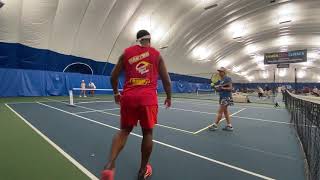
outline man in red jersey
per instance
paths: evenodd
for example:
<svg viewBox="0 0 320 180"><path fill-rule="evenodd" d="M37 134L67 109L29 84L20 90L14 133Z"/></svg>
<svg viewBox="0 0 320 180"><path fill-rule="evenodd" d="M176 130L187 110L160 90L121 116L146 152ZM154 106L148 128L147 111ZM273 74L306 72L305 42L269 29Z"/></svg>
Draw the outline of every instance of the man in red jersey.
<svg viewBox="0 0 320 180"><path fill-rule="evenodd" d="M137 179L142 180L146 179L152 175L152 168L150 164L148 164L153 145L153 129L157 121L158 108L157 89L157 85L158 75L160 75L167 97L164 103L167 107L171 107L171 85L170 78L163 59L158 51L150 46L151 38L150 33L145 30L140 30L137 34L137 41L141 44L127 48L120 57L118 62L112 71L111 82L113 89L115 102L120 105L121 116L120 131L114 136L108 162L105 167L102 173L102 180L113 180L114 176L115 162L118 155L125 145L129 134L139 121L142 130L143 136L141 147L141 164ZM125 83L122 95L120 96L118 89L118 79L122 69L125 73Z"/></svg>

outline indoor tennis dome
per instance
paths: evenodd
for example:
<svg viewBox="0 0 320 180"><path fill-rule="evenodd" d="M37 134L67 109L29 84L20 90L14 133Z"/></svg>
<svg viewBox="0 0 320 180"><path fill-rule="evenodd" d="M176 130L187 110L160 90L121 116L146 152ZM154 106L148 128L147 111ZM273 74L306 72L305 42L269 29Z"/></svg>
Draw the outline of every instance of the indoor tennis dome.
<svg viewBox="0 0 320 180"><path fill-rule="evenodd" d="M265 0L225 0L221 1L209 0L178 0L172 1L162 0L22 0L2 0L5 4L0 11L0 68L26 69L62 72L67 71L83 71L99 75L109 75L112 66L125 48L135 43L135 35L138 30L145 29L151 32L153 46L159 49L167 64L170 72L179 75L187 75L185 81L190 76L209 78L209 74L220 66L228 67L235 82L273 82L274 74L277 82L294 82L294 69L297 68L298 80L308 82L319 82L320 78L318 74L320 45L319 27L320 1L315 0L301 1L279 0L275 1ZM304 50L308 50L308 61L291 65L289 69L278 69L273 65L265 65L263 61L264 53L298 50Z"/></svg>
<svg viewBox="0 0 320 180"><path fill-rule="evenodd" d="M277 179L286 180L320 180L320 13L320 0L0 0L0 180L28 179L33 180L56 180L91 179L98 180L112 142L112 137L119 129L119 121L123 107L118 107L124 86L124 72L119 76L119 92L111 87L111 72L125 48L137 44L136 35L139 30L148 30L151 34L151 43L161 54L169 72L172 93L165 94L165 87L170 87L170 81L165 85L154 75L152 95L153 108L141 110L154 116L152 127L157 126L154 135L154 152L151 162L154 168L154 180L233 180ZM140 142L144 133L134 130L129 139L128 147L120 157L116 174L117 180L127 180L137 174L140 157ZM148 79L132 77L138 85L149 83ZM229 132L223 131L219 123L225 120L226 128ZM214 81L214 76L218 71L223 74ZM225 88L224 79L229 80ZM89 87L89 82L96 84Z"/></svg>

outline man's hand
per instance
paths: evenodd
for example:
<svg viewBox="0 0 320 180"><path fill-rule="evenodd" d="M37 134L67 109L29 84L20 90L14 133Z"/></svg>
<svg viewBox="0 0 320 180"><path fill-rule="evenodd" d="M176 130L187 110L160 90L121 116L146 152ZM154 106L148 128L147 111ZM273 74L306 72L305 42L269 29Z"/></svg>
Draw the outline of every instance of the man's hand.
<svg viewBox="0 0 320 180"><path fill-rule="evenodd" d="M114 98L116 104L120 104L121 95L120 94L116 94L115 93Z"/></svg>
<svg viewBox="0 0 320 180"><path fill-rule="evenodd" d="M159 74L162 80L163 86L167 96L166 101L165 99L164 104L166 107L167 108L171 107L171 82L170 77L167 71L164 61L160 55L159 57Z"/></svg>
<svg viewBox="0 0 320 180"><path fill-rule="evenodd" d="M164 104L166 108L170 108L171 106L171 99L167 98L166 98L164 102Z"/></svg>
<svg viewBox="0 0 320 180"><path fill-rule="evenodd" d="M122 54L119 58L119 59L117 63L112 71L110 80L111 82L112 87L114 94L114 99L116 104L120 104L120 98L121 98L120 94L118 90L118 80L121 72L123 68L123 56Z"/></svg>

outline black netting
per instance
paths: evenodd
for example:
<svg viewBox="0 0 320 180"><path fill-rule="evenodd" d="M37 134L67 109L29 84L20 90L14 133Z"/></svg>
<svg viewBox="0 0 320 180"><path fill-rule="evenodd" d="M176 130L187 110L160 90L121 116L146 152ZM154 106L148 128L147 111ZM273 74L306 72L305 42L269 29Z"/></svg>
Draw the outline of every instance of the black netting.
<svg viewBox="0 0 320 180"><path fill-rule="evenodd" d="M308 172L307 172L309 180L320 180L320 120L320 103L318 103L294 96L287 91L284 95L285 103L288 110L291 114L291 120L294 124L303 147L308 165Z"/></svg>

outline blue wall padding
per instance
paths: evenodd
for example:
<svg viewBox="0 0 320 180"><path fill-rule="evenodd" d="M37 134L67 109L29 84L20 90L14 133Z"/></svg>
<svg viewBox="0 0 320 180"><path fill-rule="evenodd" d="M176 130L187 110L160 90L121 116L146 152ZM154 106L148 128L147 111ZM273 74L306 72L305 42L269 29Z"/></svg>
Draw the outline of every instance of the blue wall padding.
<svg viewBox="0 0 320 180"><path fill-rule="evenodd" d="M70 64L78 62L88 64L93 70L93 74L98 75L104 75L109 76L114 66L112 63L100 62L85 58L68 55L61 54L50 50L39 49L30 47L17 43L8 43L0 42L0 68L26 69L38 70L51 71L61 72ZM199 83L209 83L208 79L203 78L177 74L173 73L170 73L171 81L185 81ZM81 67L73 67L68 70L73 72L78 69L81 70ZM87 67L83 66L84 70L88 71Z"/></svg>
<svg viewBox="0 0 320 180"><path fill-rule="evenodd" d="M80 74L72 73L66 73L47 71L32 70L10 69L6 69L0 68L0 80L2 84L0 87L0 96L4 97L11 96L49 96L68 95L68 90L73 88L80 87L81 80L85 80L88 84L91 79L95 83L98 88L107 89L111 88L109 76L93 75Z"/></svg>
<svg viewBox="0 0 320 180"><path fill-rule="evenodd" d="M68 90L75 88L79 88L81 80L85 80L87 85L91 79L99 89L111 89L110 76L95 75L91 75L75 73L65 73L49 71L32 70L10 69L4 68L0 68L0 80L1 84L0 89L0 97L19 96L53 96L68 95ZM207 83L195 83L184 81L172 81L172 92L177 93L189 93L196 92L197 89L202 89L206 90L210 89L210 85ZM272 83L253 83L243 84L235 83L234 86L235 89L240 89L245 88L256 89L258 85L264 88L266 84L272 89L275 85ZM320 89L320 83L299 83L298 86L299 89L306 87L312 88L316 85ZM158 79L158 92L160 93L164 92L162 81ZM275 86L289 85L294 88L295 83L276 83ZM119 88L123 88L123 77L121 77L119 83ZM97 91L98 94L101 93Z"/></svg>
<svg viewBox="0 0 320 180"><path fill-rule="evenodd" d="M76 73L66 73L50 71L31 70L0 68L0 79L1 83L0 90L0 97L19 96L55 96L68 95L68 90L75 88L79 88L81 80L85 80L87 84L92 80L95 84L97 88L102 89L111 89L110 76L96 75L91 75ZM211 87L208 84L200 83L193 83L185 81L172 81L172 91L176 93L185 93L196 92L197 89L206 89ZM164 91L161 80L158 80L158 92L162 93ZM123 82L125 80L121 76L119 83L119 88L123 88ZM96 93L98 94L101 92L97 91Z"/></svg>
<svg viewBox="0 0 320 180"><path fill-rule="evenodd" d="M79 62L88 64L93 70L93 73L99 75L109 75L114 66L114 64L102 62L95 61L90 59L78 57L70 55L66 55L62 54L49 50L39 49L26 46L21 44L15 43L0 43L0 68L28 69L37 70L53 71L62 72L66 66L72 63Z"/></svg>
<svg viewBox="0 0 320 180"><path fill-rule="evenodd" d="M6 43L0 42L0 81L1 79L0 94L1 97L14 96L48 96L67 95L69 89L80 86L80 82L83 78L88 83L91 79L96 84L97 88L107 89L111 89L110 80L110 75L113 68L114 64L96 61L89 59L68 55L61 54L50 50L39 49L30 47L17 43ZM210 89L210 81L209 79L173 73L169 73L172 81L172 89L174 93L187 93L196 92L197 89ZM68 64L79 62L88 64L93 70L94 75L75 73L61 73ZM244 84L235 83L234 85L235 89L248 88L254 89L258 86L264 87L267 84L271 89L275 86L289 85L293 88L295 88L295 83L242 83ZM319 88L319 83L299 83L296 88L300 89L306 86L311 88L316 85ZM164 92L161 80L158 80L158 92ZM122 72L119 83L119 88L123 88L124 77ZM81 67L75 67L72 71L77 69L81 70Z"/></svg>

